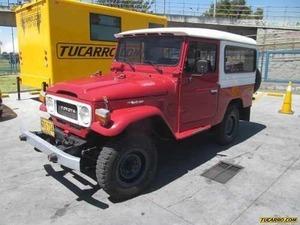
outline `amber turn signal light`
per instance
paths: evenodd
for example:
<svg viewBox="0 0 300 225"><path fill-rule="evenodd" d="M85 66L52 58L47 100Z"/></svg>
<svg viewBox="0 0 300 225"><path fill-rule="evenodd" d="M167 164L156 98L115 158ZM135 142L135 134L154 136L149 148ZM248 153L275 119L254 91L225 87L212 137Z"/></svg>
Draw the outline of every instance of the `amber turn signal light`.
<svg viewBox="0 0 300 225"><path fill-rule="evenodd" d="M100 122L102 126L103 126L107 125L111 118L110 117L110 111L106 109L102 108L98 109L95 110L96 120Z"/></svg>

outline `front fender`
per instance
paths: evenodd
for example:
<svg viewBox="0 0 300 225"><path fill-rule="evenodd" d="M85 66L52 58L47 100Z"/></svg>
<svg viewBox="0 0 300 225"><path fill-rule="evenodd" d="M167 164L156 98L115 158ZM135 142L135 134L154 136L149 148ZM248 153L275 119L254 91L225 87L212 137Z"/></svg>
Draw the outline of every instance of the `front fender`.
<svg viewBox="0 0 300 225"><path fill-rule="evenodd" d="M104 136L113 137L111 136L116 136L123 132L129 125L142 119L151 117L152 116L159 116L165 120L161 111L157 107L151 106L139 106L135 107L115 110L111 113L111 119L113 123L114 124L110 127L103 127L98 121L92 123L91 128L93 131Z"/></svg>

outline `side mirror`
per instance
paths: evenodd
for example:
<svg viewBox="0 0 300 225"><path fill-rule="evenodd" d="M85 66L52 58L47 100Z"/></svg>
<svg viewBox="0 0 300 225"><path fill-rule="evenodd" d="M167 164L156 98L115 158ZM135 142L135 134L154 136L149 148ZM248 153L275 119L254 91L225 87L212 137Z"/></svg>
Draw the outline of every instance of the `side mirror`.
<svg viewBox="0 0 300 225"><path fill-rule="evenodd" d="M203 60L199 59L201 60L197 60L195 64L195 73L200 74L207 74L209 72L209 68L210 66L208 61L207 60Z"/></svg>

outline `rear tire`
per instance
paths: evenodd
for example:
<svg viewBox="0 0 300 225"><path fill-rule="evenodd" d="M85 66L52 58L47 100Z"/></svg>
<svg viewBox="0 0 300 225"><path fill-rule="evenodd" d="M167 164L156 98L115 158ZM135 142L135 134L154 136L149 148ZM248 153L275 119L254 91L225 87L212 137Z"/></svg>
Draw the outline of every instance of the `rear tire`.
<svg viewBox="0 0 300 225"><path fill-rule="evenodd" d="M149 137L139 134L137 135L132 135L120 137L120 138L103 147L102 151L99 154L96 167L96 175L99 185L109 194L112 199L120 201L134 197L143 191L152 181L156 172L157 166L157 152Z"/></svg>
<svg viewBox="0 0 300 225"><path fill-rule="evenodd" d="M224 116L223 120L220 124L216 126L216 140L218 144L223 145L227 145L231 143L237 136L238 135L239 121L239 112L238 108L234 103L233 105L229 105L229 106Z"/></svg>

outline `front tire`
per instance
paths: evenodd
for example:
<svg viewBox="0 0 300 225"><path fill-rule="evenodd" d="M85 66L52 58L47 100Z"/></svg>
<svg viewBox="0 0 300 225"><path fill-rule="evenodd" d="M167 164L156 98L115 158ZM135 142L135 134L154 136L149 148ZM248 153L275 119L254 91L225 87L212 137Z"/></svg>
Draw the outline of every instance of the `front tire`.
<svg viewBox="0 0 300 225"><path fill-rule="evenodd" d="M99 154L96 167L96 176L99 184L110 196L112 198L116 200L123 200L134 197L143 191L152 181L156 172L157 166L157 152L150 138L144 135L139 134L137 135L128 135L120 138L103 147L102 151Z"/></svg>
<svg viewBox="0 0 300 225"><path fill-rule="evenodd" d="M227 145L231 143L237 136L238 135L239 121L239 111L236 105L235 106L234 104L229 106L224 116L223 120L216 128L216 140L218 144L223 145Z"/></svg>

